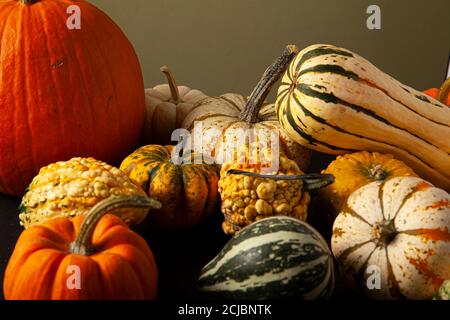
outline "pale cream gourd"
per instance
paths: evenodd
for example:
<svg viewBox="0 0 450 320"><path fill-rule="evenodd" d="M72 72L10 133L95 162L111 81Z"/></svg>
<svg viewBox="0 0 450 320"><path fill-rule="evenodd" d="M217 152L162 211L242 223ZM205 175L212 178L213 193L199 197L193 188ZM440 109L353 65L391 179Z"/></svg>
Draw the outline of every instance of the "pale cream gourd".
<svg viewBox="0 0 450 320"><path fill-rule="evenodd" d="M265 99L274 83L278 81L289 63L298 51L295 46L288 46L283 55L270 67L266 71L250 97L232 93L224 94L218 97L209 97L198 103L186 117L182 127L190 131L191 135L190 143L192 147L200 141L204 153L215 159L217 163L221 164L228 161L227 154L234 153L236 147L247 145L263 143L271 143L274 132L278 134L276 142L279 143L279 150L285 153L288 158L296 161L302 171L309 167L311 152L294 141L282 130L276 116L274 104L267 103ZM238 138L242 139L246 136L250 139L246 141L237 141Z"/></svg>
<svg viewBox="0 0 450 320"><path fill-rule="evenodd" d="M339 214L334 223L331 245L342 275L348 283L362 291L371 298L382 299L431 299L445 279L450 279L450 194L417 177L396 177L382 182L373 182L357 190L349 197L346 208Z"/></svg>
<svg viewBox="0 0 450 320"><path fill-rule="evenodd" d="M175 79L167 66L163 66L160 70L167 77L168 83L159 85L145 90L145 97L146 113L142 139L145 144L160 144L162 145L171 144L171 138L173 131L180 128L186 116L197 102L206 97L204 93L198 90L190 88L186 86L177 86Z"/></svg>

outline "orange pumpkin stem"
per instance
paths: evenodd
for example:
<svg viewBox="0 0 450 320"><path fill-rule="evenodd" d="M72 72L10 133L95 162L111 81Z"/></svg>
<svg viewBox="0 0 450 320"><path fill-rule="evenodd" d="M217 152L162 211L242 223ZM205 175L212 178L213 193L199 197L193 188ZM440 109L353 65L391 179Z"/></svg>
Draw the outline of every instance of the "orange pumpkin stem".
<svg viewBox="0 0 450 320"><path fill-rule="evenodd" d="M40 0L20 0L20 3L27 5L31 5L39 1Z"/></svg>
<svg viewBox="0 0 450 320"><path fill-rule="evenodd" d="M265 71L261 79L250 96L245 108L240 115L240 119L249 123L256 123L259 121L258 116L259 112L265 101L273 85L279 80L286 70L291 62L300 50L294 45L288 45L281 56L277 58L273 64Z"/></svg>
<svg viewBox="0 0 450 320"><path fill-rule="evenodd" d="M296 175L282 175L262 174L245 171L237 170L228 170L226 174L235 174L249 176L259 178L264 178L276 180L303 180L303 190L308 191L319 189L328 186L334 182L334 176L331 174L321 174L315 173Z"/></svg>
<svg viewBox="0 0 450 320"><path fill-rule="evenodd" d="M176 104L180 103L181 101L180 93L174 77L173 75L168 67L164 65L160 69L161 72L166 76L171 93L171 100Z"/></svg>
<svg viewBox="0 0 450 320"><path fill-rule="evenodd" d="M447 104L449 95L450 95L450 78L448 78L442 85L440 88L439 93L438 100L443 103L446 104Z"/></svg>
<svg viewBox="0 0 450 320"><path fill-rule="evenodd" d="M83 222L81 225L79 233L75 241L71 243L69 250L71 254L90 255L96 252L93 246L92 241L93 234L97 224L105 214L115 209L124 208L140 208L157 209L161 208L160 202L145 196L112 196L98 203L87 213Z"/></svg>

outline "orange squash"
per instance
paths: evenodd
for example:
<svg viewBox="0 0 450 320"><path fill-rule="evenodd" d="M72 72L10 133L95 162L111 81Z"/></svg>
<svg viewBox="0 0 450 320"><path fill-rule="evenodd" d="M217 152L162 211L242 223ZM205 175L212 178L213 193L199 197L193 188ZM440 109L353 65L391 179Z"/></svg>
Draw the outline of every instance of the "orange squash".
<svg viewBox="0 0 450 320"><path fill-rule="evenodd" d="M143 238L134 232L117 216L105 213L118 208L142 207L149 208L157 208L161 204L145 196L113 196L99 203L85 216L55 218L47 221L43 224L26 229L21 235L7 266L4 279L4 295L7 300L83 300L122 299L155 299L156 295L158 276L157 267L152 252Z"/></svg>
<svg viewBox="0 0 450 320"><path fill-rule="evenodd" d="M143 125L145 109L144 84L139 62L132 45L117 25L106 15L87 1L70 1L21 0L17 1L0 1L1 52L0 59L0 192L18 196L23 194L26 187L41 167L53 162L88 156L107 162L118 161L135 146ZM70 15L65 13L71 4L80 7L81 21L80 30L70 30L66 24Z"/></svg>
<svg viewBox="0 0 450 320"><path fill-rule="evenodd" d="M348 198L354 191L363 186L374 181L382 181L397 176L417 176L414 171L407 166L401 161L394 158L392 155L375 152L371 153L366 151L362 151L337 157L322 173L326 173L334 175L335 179L334 183L319 191L322 201L333 208L335 216L342 210L346 203Z"/></svg>
<svg viewBox="0 0 450 320"><path fill-rule="evenodd" d="M448 78L442 85L440 88L431 88L429 89L424 91L424 93L449 106L450 106L450 78Z"/></svg>

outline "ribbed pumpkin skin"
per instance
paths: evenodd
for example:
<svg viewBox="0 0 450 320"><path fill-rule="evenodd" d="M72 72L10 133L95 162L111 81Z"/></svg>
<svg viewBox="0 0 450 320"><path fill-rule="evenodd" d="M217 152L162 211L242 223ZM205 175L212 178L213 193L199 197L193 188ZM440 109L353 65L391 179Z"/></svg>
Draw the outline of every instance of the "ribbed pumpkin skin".
<svg viewBox="0 0 450 320"><path fill-rule="evenodd" d="M201 164L174 164L171 160L172 146L149 145L140 148L130 155L121 164L120 169L127 173L131 180L141 187L150 197L156 199L162 203L162 209L153 210L148 219L157 227L163 229L185 229L195 225L211 214L217 209L219 198L218 188L219 170L215 165Z"/></svg>
<svg viewBox="0 0 450 320"><path fill-rule="evenodd" d="M328 202L334 210L337 215L344 207L349 196L356 190L361 187L374 181L382 181L397 176L417 176L412 169L408 167L401 161L394 159L392 155L382 154L376 152L372 153L364 151L337 157L322 173L333 174L336 182L318 191L322 200Z"/></svg>
<svg viewBox="0 0 450 320"><path fill-rule="evenodd" d="M142 138L143 143L148 144L170 144L173 131L180 128L184 119L197 102L207 96L201 91L184 86L178 86L177 88L179 95L179 101L175 101L171 95L171 90L168 84L162 84L145 90L145 103L146 107L145 120Z"/></svg>
<svg viewBox="0 0 450 320"><path fill-rule="evenodd" d="M0 61L0 192L12 195L22 195L26 187L41 167L56 161L67 160L76 156L90 156L108 162L117 161L133 148L140 134L144 117L144 85L139 63L133 47L119 28L108 16L85 1L40 0L29 6L18 1L0 1L0 38L2 51ZM69 30L65 24L68 17L66 10L72 4L81 8L81 30Z"/></svg>
<svg viewBox="0 0 450 320"><path fill-rule="evenodd" d="M319 233L306 223L290 217L270 217L254 223L246 227L227 243L221 252L209 263L202 269L199 279L199 288L207 294L216 297L245 300L259 300L292 298L309 300L319 298L326 298L330 296L334 287L334 272L332 255L325 241Z"/></svg>
<svg viewBox="0 0 450 320"><path fill-rule="evenodd" d="M450 195L443 190L434 187L424 180L416 177L396 177L383 182L373 182L357 190L349 197L346 208L338 215L333 226L332 249L343 277L354 287L358 288L371 298L382 299L431 299L445 279L450 279ZM380 289L369 289L367 283L368 278L373 272L366 271L369 266L377 266L380 271Z"/></svg>
<svg viewBox="0 0 450 320"><path fill-rule="evenodd" d="M364 150L392 154L411 168L420 176L447 190L450 190L450 139L444 137L450 137L450 109L445 105L416 90L402 84L378 69L365 59L348 50L329 45L313 45L302 50L292 62L284 76L278 94L276 105L278 117L282 126L291 138L303 145L321 152L333 154L344 154Z"/></svg>
<svg viewBox="0 0 450 320"><path fill-rule="evenodd" d="M88 256L68 253L69 244L74 241L84 217L80 216L70 219L65 217L52 219L39 226L30 227L21 234L7 267L4 282L4 295L7 300L89 300L156 299L158 275L157 267L152 253L144 239L127 227L117 216L106 214L100 221L96 227L93 238L93 245L98 250L94 255ZM72 265L80 267L81 289L67 289L67 282L69 275L66 270Z"/></svg>

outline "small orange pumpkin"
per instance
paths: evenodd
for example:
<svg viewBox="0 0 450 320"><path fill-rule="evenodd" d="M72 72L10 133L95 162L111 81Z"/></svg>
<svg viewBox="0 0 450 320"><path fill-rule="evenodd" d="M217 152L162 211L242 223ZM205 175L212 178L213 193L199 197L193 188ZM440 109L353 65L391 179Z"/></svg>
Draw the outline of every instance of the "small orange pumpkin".
<svg viewBox="0 0 450 320"><path fill-rule="evenodd" d="M431 88L429 89L424 91L424 93L449 106L450 106L450 78L448 78L442 85L440 88Z"/></svg>
<svg viewBox="0 0 450 320"><path fill-rule="evenodd" d="M9 300L82 300L121 299L155 299L156 295L158 275L157 268L152 252L143 238L134 232L117 216L105 213L115 209L136 207L147 208L158 208L160 203L145 196L114 196L97 203L87 215L70 218L64 217L51 219L40 225L34 226L22 232L7 266L4 279L4 297Z"/></svg>
<svg viewBox="0 0 450 320"><path fill-rule="evenodd" d="M323 201L334 209L334 216L338 214L344 207L348 198L354 191L363 186L374 181L382 181L397 176L417 176L415 172L401 161L396 159L391 154L383 154L376 152L372 152L362 151L337 157L322 173L327 173L335 176L335 182L327 187L318 191Z"/></svg>

